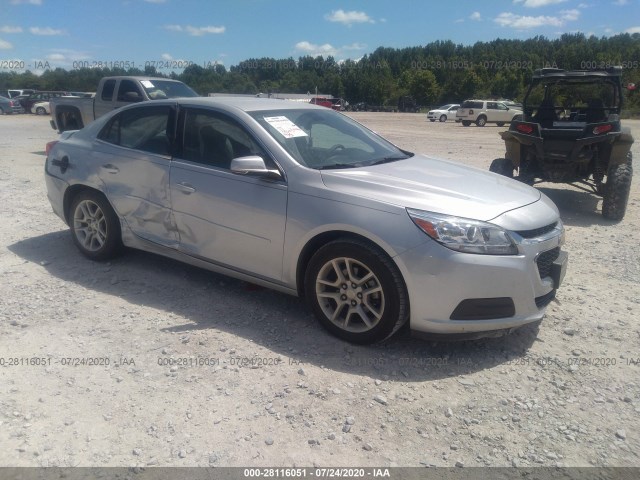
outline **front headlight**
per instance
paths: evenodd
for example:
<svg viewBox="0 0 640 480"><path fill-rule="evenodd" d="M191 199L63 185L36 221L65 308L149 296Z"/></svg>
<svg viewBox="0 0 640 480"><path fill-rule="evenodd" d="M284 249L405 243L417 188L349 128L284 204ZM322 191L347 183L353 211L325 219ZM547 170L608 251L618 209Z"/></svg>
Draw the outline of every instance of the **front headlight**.
<svg viewBox="0 0 640 480"><path fill-rule="evenodd" d="M406 209L415 225L432 238L446 247L458 251L468 253L494 255L518 255L518 247L507 231L496 225L481 221L410 209Z"/></svg>

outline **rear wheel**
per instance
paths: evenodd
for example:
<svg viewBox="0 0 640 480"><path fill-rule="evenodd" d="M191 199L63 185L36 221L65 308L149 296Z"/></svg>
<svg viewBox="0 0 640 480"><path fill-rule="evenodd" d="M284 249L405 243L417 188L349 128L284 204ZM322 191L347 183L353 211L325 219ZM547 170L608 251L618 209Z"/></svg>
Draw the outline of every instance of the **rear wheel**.
<svg viewBox="0 0 640 480"><path fill-rule="evenodd" d="M447 118L444 114L440 116L439 119L440 122L446 122Z"/></svg>
<svg viewBox="0 0 640 480"><path fill-rule="evenodd" d="M492 161L489 170L494 173L496 173L513 179L513 173L514 169L512 161L508 159L503 158L499 158Z"/></svg>
<svg viewBox="0 0 640 480"><path fill-rule="evenodd" d="M43 107L37 107L35 113L38 115L45 115L46 113L46 109Z"/></svg>
<svg viewBox="0 0 640 480"><path fill-rule="evenodd" d="M119 219L106 199L102 194L92 191L85 191L78 194L73 200L70 211L69 220L74 242L78 248L84 255L93 260L106 260L116 256L122 247Z"/></svg>
<svg viewBox="0 0 640 480"><path fill-rule="evenodd" d="M471 125L471 121L463 121L461 122L464 127L467 127Z"/></svg>
<svg viewBox="0 0 640 480"><path fill-rule="evenodd" d="M338 337L353 343L368 344L383 340L388 337L408 320L408 297L402 276L394 263L385 253L363 241L347 239L330 242L317 251L311 259L305 275L305 296L315 315L323 327Z"/></svg>
<svg viewBox="0 0 640 480"><path fill-rule="evenodd" d="M605 218L618 221L623 219L626 211L632 179L632 156L630 151L627 156L627 162L610 166L607 173L607 181L604 187L604 194L602 210L602 214Z"/></svg>
<svg viewBox="0 0 640 480"><path fill-rule="evenodd" d="M481 115L481 116L478 117L476 121L476 125L479 127L483 127L486 125L487 119L486 117Z"/></svg>

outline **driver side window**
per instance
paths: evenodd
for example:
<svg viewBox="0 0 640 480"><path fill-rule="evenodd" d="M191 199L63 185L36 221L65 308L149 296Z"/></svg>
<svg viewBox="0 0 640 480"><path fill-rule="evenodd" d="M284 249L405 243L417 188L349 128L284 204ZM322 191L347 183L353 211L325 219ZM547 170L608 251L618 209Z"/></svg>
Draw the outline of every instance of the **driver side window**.
<svg viewBox="0 0 640 480"><path fill-rule="evenodd" d="M255 155L263 158L268 168L277 168L265 151L249 133L236 121L223 114L212 111L191 109L186 111L184 119L184 129L182 155L183 159L207 165L225 169L230 169L231 160L235 158Z"/></svg>

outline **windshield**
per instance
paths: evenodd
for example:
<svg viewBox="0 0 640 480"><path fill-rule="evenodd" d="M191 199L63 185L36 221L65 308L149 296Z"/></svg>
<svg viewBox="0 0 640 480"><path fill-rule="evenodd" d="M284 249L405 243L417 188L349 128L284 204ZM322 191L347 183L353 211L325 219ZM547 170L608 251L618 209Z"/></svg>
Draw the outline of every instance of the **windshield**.
<svg viewBox="0 0 640 480"><path fill-rule="evenodd" d="M259 111L250 113L285 150L300 164L313 169L350 168L370 165L405 159L413 155L400 149L346 116L331 110L301 109L287 110Z"/></svg>
<svg viewBox="0 0 640 480"><path fill-rule="evenodd" d="M161 99L185 97L195 97L199 96L196 92L186 85L180 82L171 81L156 79L151 80L144 80L140 82L147 93L150 99L154 100L157 99Z"/></svg>

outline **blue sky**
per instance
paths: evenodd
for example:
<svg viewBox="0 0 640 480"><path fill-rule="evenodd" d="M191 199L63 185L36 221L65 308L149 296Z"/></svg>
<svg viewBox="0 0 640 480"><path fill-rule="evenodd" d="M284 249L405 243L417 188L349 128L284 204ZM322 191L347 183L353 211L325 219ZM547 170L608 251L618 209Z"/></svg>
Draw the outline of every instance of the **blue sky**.
<svg viewBox="0 0 640 480"><path fill-rule="evenodd" d="M7 72L7 60L19 60L34 71L47 62L49 66L70 69L82 62L131 62L143 68L146 61L183 60L205 65L218 61L228 67L251 57L297 58L303 55L332 55L337 59L357 59L381 46L396 48L421 45L437 40L449 40L466 45L498 38L528 38L539 34L552 38L571 31L607 37L621 32L640 33L640 0L495 0L482 2L475 0L373 0L361 1L339 0L115 0L109 1L87 0L0 0L0 68Z"/></svg>

